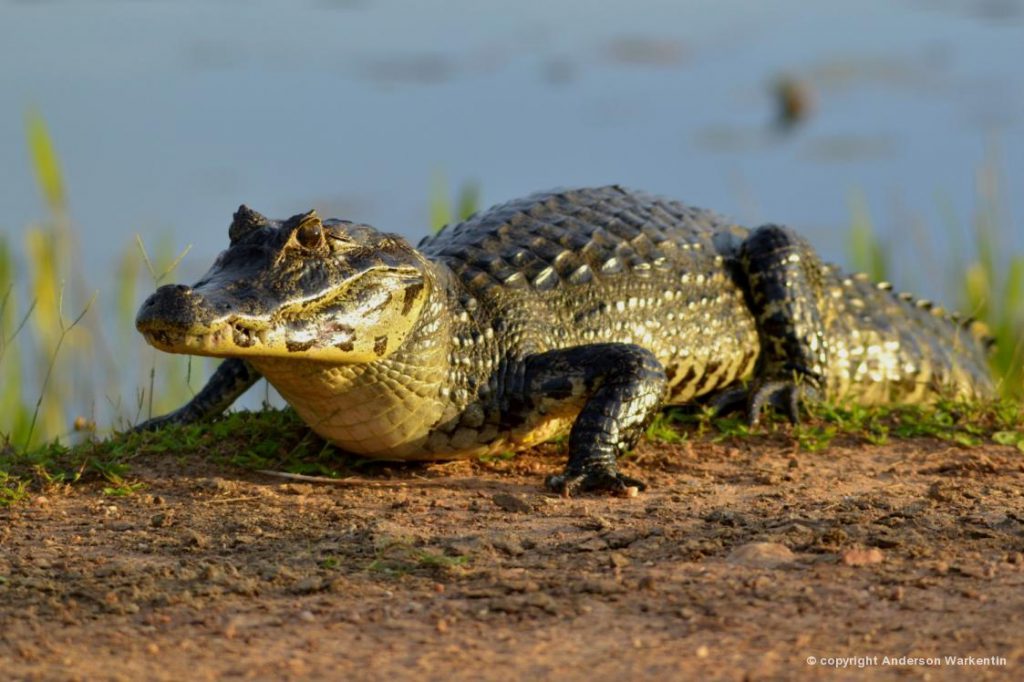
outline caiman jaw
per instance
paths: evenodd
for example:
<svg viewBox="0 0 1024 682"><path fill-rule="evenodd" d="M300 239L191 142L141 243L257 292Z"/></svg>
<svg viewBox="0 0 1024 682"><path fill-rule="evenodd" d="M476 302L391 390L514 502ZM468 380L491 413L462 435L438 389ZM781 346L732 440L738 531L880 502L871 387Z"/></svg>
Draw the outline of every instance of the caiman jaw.
<svg viewBox="0 0 1024 682"><path fill-rule="evenodd" d="M136 326L149 344L164 352L223 357L231 357L268 351L275 346L273 331L267 321L257 318L246 320L237 315L216 317L214 311L216 307L200 293L186 285L169 285L160 288L143 304L136 320Z"/></svg>
<svg viewBox="0 0 1024 682"><path fill-rule="evenodd" d="M147 343L164 352L221 357L232 357L244 355L274 355L269 351L275 345L270 342L271 334L265 329L251 329L238 322L225 320L206 330L197 329L185 330L148 326L143 323L137 325Z"/></svg>

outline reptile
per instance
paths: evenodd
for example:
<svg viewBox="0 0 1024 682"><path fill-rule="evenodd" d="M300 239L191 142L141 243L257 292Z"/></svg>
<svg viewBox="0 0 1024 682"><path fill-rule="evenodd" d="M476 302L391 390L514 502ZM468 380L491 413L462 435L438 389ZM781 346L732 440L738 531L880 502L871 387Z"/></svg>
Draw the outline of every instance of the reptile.
<svg viewBox="0 0 1024 682"><path fill-rule="evenodd" d="M924 403L944 396L979 400L996 394L987 361L990 340L981 323L957 318L938 307L822 261L804 239L787 227L769 224L749 230L706 210L616 186L539 193L498 205L421 240L416 248L399 236L345 220L323 220L313 211L273 221L242 205L229 226L230 245L195 285L163 285L143 303L135 324L148 343L164 351L225 358L204 388L179 410L143 423L139 428L191 422L217 415L264 376L315 432L343 450L371 458L394 460L443 460L519 450L568 433L568 461L563 473L547 478L548 488L567 494L590 490L622 492L645 484L618 471L616 457L631 449L660 407L707 401L720 411L741 410L752 425L768 406L797 421L800 401L831 400L861 403Z"/></svg>

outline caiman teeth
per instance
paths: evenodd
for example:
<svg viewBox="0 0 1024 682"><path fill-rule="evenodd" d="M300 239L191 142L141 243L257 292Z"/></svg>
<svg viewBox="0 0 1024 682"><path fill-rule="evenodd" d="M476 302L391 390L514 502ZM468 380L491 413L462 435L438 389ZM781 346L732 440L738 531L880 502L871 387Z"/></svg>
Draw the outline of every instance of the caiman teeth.
<svg viewBox="0 0 1024 682"><path fill-rule="evenodd" d="M256 344L259 339L252 329L246 327L240 323L236 322L232 327L232 337L235 344L241 348L249 348Z"/></svg>
<svg viewBox="0 0 1024 682"><path fill-rule="evenodd" d="M218 356L227 356L233 352L245 352L253 354L264 350L273 352L273 330L249 326L243 321L235 321L218 324L215 328L202 331L192 331L169 329L152 329L142 332L148 343L161 350L171 352Z"/></svg>
<svg viewBox="0 0 1024 682"><path fill-rule="evenodd" d="M165 331L154 331L147 334L149 342L155 345L170 346L173 344L169 333Z"/></svg>
<svg viewBox="0 0 1024 682"><path fill-rule="evenodd" d="M152 345L161 349L173 351L180 349L201 349L216 345L223 340L224 335L223 330L197 334L164 330L152 330L144 333L146 340Z"/></svg>

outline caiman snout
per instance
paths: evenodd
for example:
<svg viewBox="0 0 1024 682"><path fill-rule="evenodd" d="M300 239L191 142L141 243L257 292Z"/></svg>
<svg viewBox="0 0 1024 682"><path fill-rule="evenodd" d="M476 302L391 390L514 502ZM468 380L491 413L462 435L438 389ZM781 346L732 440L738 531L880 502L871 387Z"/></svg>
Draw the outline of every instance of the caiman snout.
<svg viewBox="0 0 1024 682"><path fill-rule="evenodd" d="M150 344L161 350L168 352L227 357L236 355L265 353L275 337L261 325L232 313L231 302L218 295L201 293L191 286L179 285L163 285L142 304L136 319L136 326Z"/></svg>
<svg viewBox="0 0 1024 682"><path fill-rule="evenodd" d="M141 333L172 332L189 332L208 327L213 320L214 314L204 303L203 296L194 291L190 286L180 284L162 286L143 303L136 318L136 327Z"/></svg>

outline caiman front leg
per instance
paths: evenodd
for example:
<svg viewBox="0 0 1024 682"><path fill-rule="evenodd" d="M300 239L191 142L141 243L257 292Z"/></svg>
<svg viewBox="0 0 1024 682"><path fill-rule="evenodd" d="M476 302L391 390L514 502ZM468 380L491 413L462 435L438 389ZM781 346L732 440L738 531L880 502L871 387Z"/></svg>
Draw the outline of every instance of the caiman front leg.
<svg viewBox="0 0 1024 682"><path fill-rule="evenodd" d="M633 447L662 402L666 387L666 376L663 367L650 351L636 344L595 344L545 352L526 358L523 378L523 391L513 412L554 412L576 404L581 406L569 435L569 460L564 473L549 477L546 483L550 489L568 495L581 491L598 490L621 493L628 487L646 488L645 483L617 472L616 457Z"/></svg>
<svg viewBox="0 0 1024 682"><path fill-rule="evenodd" d="M729 390L713 402L719 413L744 408L748 424L756 424L765 405L771 404L782 411L795 424L798 420L798 403L801 396L823 396L826 386L829 354L822 308L824 303L822 265L814 250L792 230L776 225L765 225L753 231L742 243L738 255L739 278L758 328L760 355L749 388Z"/></svg>
<svg viewBox="0 0 1024 682"><path fill-rule="evenodd" d="M235 358L223 360L205 386L187 403L177 410L168 414L152 418L136 426L131 430L136 432L153 430L169 424L186 424L211 418L222 413L238 398L261 378L261 374L245 361Z"/></svg>

